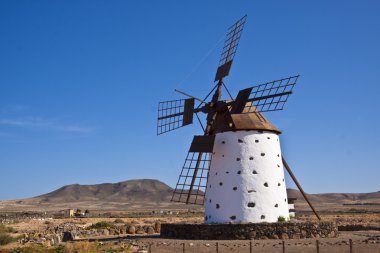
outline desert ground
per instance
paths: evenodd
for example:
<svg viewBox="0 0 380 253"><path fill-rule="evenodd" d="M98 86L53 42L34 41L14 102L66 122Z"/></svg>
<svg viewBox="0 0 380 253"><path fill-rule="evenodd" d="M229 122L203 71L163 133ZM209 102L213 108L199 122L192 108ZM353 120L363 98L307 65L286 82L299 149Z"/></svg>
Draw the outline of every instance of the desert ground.
<svg viewBox="0 0 380 253"><path fill-rule="evenodd" d="M323 220L336 222L340 234L335 238L324 238L273 240L266 239L254 240L184 240L160 238L161 223L203 223L203 209L199 206L187 206L170 202L172 189L161 182L153 180L137 180L111 184L106 184L91 186L72 185L63 187L53 192L28 199L5 201L0 201L0 253L33 252L154 252L162 253L171 252L194 252L198 253L209 252L265 252L354 252L367 253L380 252L380 193L350 194L310 194L309 196ZM298 191L289 189L288 196L296 197L296 221L318 221ZM67 217L68 208L80 209L76 217Z"/></svg>

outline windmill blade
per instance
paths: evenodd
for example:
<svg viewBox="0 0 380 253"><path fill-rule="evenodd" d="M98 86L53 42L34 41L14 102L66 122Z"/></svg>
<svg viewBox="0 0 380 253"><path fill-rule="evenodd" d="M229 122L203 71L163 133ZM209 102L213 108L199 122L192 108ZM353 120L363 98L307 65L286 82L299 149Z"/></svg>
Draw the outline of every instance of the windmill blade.
<svg viewBox="0 0 380 253"><path fill-rule="evenodd" d="M242 113L261 112L265 112L282 110L292 92L293 88L297 81L299 77L299 75L269 82L262 84L249 88L242 90L240 90L231 108L231 113L234 114Z"/></svg>
<svg viewBox="0 0 380 253"><path fill-rule="evenodd" d="M185 99L175 100L169 101L159 102L158 110L157 131L157 135L159 135L179 128L187 125L192 124L193 120L194 104L194 97L189 99Z"/></svg>
<svg viewBox="0 0 380 253"><path fill-rule="evenodd" d="M207 184L208 174L212 157L212 152L215 136L195 136L187 156L177 183L173 193L171 201L175 202L179 202L189 204L204 205L205 192Z"/></svg>
<svg viewBox="0 0 380 253"><path fill-rule="evenodd" d="M219 81L226 76L228 76L234 57L235 56L240 39L245 23L246 23L247 15L245 15L229 28L227 33L225 42L223 47L219 64L215 78L215 81Z"/></svg>

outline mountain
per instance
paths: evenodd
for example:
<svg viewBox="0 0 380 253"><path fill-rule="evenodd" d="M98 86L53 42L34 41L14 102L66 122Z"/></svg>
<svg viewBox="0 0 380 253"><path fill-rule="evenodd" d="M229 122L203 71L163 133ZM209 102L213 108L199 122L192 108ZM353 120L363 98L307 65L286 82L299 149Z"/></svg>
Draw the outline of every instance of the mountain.
<svg viewBox="0 0 380 253"><path fill-rule="evenodd" d="M311 194L306 194L311 202L317 204L343 204L366 203L380 203L380 192L374 192L370 193L333 193ZM287 189L288 197L291 198L291 197L295 198L299 201L303 202L304 200L301 193L297 190L293 189Z"/></svg>
<svg viewBox="0 0 380 253"><path fill-rule="evenodd" d="M27 199L4 201L0 201L0 211L9 210L53 210L69 208L84 208L94 210L125 210L148 209L177 208L194 208L194 206L190 206L183 204L170 202L173 189L161 181L150 179L141 179L139 180L130 180L117 183L108 183L92 185L83 185L77 184L67 185L49 193ZM314 194L308 194L310 201L319 209L341 207L345 204L362 203L380 203L380 192L374 192L372 193L336 193ZM297 198L296 204L296 208L300 210L309 210L306 202L299 191L294 189L288 189L288 198Z"/></svg>
<svg viewBox="0 0 380 253"><path fill-rule="evenodd" d="M172 188L165 184L157 180L147 179L140 180L130 180L117 183L108 183L92 185L82 185L76 184L64 186L52 192L39 196L33 198L34 200L46 203L69 202L88 201L133 202L168 202L171 198Z"/></svg>
<svg viewBox="0 0 380 253"><path fill-rule="evenodd" d="M157 180L149 179L141 179L137 180L130 180L117 183L108 183L92 185L83 185L77 184L67 185L49 193L38 196L32 198L6 201L0 201L0 211L8 210L13 211L20 211L52 210L72 208L79 208L95 210L125 210L146 209L169 208L190 208L183 204L170 202L172 195L172 188L164 183Z"/></svg>

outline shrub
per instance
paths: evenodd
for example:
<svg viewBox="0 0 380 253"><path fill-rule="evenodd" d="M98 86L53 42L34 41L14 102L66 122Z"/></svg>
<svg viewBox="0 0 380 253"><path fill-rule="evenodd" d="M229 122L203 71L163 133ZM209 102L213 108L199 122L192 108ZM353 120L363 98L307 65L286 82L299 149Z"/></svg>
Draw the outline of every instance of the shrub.
<svg viewBox="0 0 380 253"><path fill-rule="evenodd" d="M63 252L64 253L88 253L93 253L98 252L98 251L95 244L92 244L88 242L76 242L78 243L66 244Z"/></svg>
<svg viewBox="0 0 380 253"><path fill-rule="evenodd" d="M12 237L8 234L4 233L0 233L0 246L3 245L5 245L13 241L14 240L13 237Z"/></svg>
<svg viewBox="0 0 380 253"><path fill-rule="evenodd" d="M0 233L10 233L14 232L14 229L11 227L7 227L4 225L0 224Z"/></svg>
<svg viewBox="0 0 380 253"><path fill-rule="evenodd" d="M285 222L286 221L285 217L281 216L278 217L278 222Z"/></svg>
<svg viewBox="0 0 380 253"><path fill-rule="evenodd" d="M46 248L45 246L34 244L23 247L19 247L17 248L0 250L0 253L62 253L63 251L63 246L53 247Z"/></svg>
<svg viewBox="0 0 380 253"><path fill-rule="evenodd" d="M109 228L113 227L113 224L103 221L99 221L101 222L97 222L97 223L90 226L89 228L92 229L98 229Z"/></svg>

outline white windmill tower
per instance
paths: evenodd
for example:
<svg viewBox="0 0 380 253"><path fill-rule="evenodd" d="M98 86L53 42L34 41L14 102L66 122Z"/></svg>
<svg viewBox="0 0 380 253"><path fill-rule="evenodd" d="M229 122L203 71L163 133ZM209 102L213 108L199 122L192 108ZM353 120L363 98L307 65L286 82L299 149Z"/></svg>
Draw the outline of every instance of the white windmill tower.
<svg viewBox="0 0 380 253"><path fill-rule="evenodd" d="M228 29L227 37L225 41L215 79L216 84L206 98L202 100L186 93L175 90L191 98L163 102L159 102L157 134L165 133L192 123L195 113L204 131L204 135L194 137L173 194L172 201L190 204L200 204L205 206L205 223L248 222L277 222L279 217L289 219L289 212L283 166L286 168L313 210L315 212L299 184L281 154L279 134L282 133L263 116L262 112L282 110L298 79L298 75L266 83L239 91L238 95L233 99L223 80L229 73L246 20L246 15ZM197 115L200 111L207 114L207 126L203 126ZM221 100L223 86L232 99ZM205 101L214 92L211 102ZM199 105L195 108L195 100L200 101Z"/></svg>

